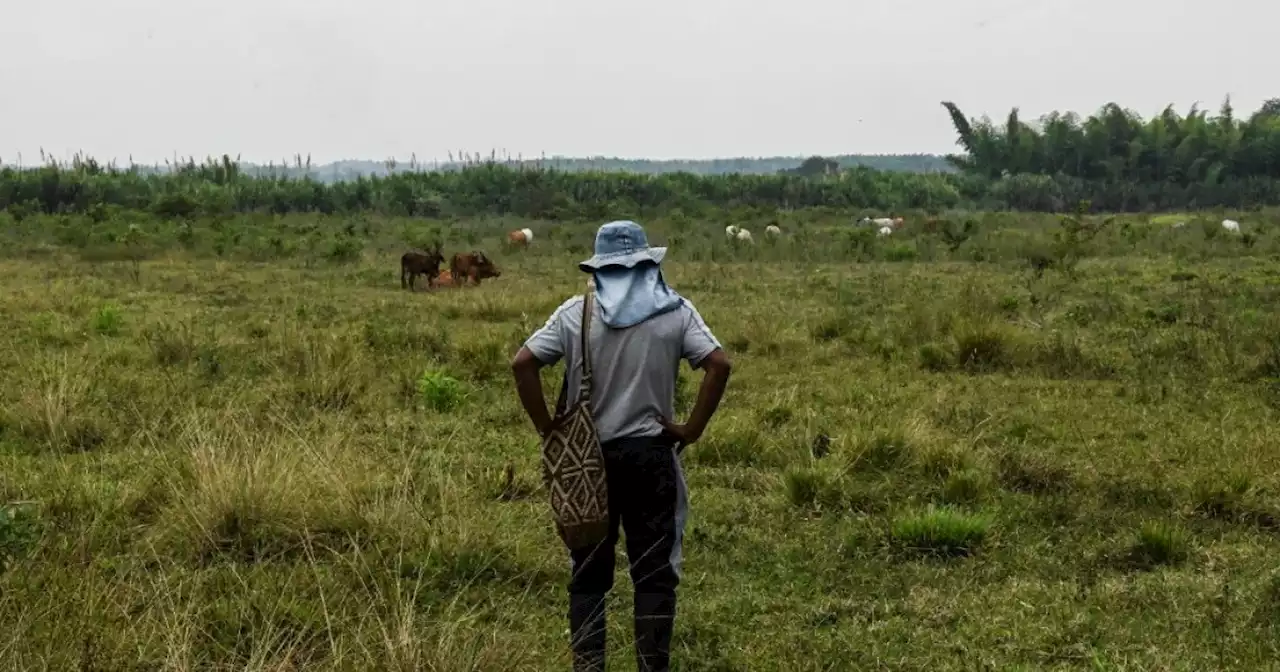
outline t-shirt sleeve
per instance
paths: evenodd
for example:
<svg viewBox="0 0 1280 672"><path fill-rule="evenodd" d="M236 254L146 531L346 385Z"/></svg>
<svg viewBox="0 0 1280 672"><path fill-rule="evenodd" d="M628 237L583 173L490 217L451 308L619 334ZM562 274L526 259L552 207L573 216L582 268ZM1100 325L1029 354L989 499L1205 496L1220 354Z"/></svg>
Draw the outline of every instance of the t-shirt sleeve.
<svg viewBox="0 0 1280 672"><path fill-rule="evenodd" d="M546 365L555 365L565 354L564 336L565 330L565 325L563 317L565 311L578 301L578 297L574 297L568 300L555 310L544 325L532 334L524 344L539 361Z"/></svg>
<svg viewBox="0 0 1280 672"><path fill-rule="evenodd" d="M689 313L684 332L681 356L689 362L691 366L696 368L706 356L717 349L721 348L721 345L704 321L701 315L693 305L686 300L686 305Z"/></svg>

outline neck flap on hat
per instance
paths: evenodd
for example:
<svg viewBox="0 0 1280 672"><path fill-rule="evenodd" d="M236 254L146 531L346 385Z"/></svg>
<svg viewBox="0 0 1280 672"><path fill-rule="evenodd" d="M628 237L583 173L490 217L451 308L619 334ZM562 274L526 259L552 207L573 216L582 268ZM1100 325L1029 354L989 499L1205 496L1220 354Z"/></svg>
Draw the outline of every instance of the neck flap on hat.
<svg viewBox="0 0 1280 672"><path fill-rule="evenodd" d="M635 325L656 315L671 311L683 304L683 298L664 283L660 266L652 263L641 263L631 268L619 267L604 267L594 271L597 304L601 307L602 320L608 327L623 328Z"/></svg>

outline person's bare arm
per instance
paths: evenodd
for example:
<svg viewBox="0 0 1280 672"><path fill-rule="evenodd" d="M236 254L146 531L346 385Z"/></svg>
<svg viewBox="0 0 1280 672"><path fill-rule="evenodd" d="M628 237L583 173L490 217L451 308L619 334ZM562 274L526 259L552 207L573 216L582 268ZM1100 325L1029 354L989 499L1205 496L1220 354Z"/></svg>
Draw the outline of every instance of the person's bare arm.
<svg viewBox="0 0 1280 672"><path fill-rule="evenodd" d="M513 359L511 366L515 379L518 396L525 411L540 436L544 436L551 426L552 418L546 404L539 373L544 364L526 347L522 347Z"/></svg>
<svg viewBox="0 0 1280 672"><path fill-rule="evenodd" d="M723 349L717 348L705 357L698 365L704 372L693 410L684 424L674 424L669 419L659 418L660 424L684 446L694 443L701 437L718 407L728 382L732 366L730 361Z"/></svg>

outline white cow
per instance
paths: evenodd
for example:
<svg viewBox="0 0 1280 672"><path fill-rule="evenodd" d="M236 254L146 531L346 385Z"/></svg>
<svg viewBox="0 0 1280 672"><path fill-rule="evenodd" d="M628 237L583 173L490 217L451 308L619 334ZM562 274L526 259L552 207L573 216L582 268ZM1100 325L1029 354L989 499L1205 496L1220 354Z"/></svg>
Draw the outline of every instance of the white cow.
<svg viewBox="0 0 1280 672"><path fill-rule="evenodd" d="M861 224L868 225L874 225L878 227L893 226L895 225L895 220L890 218L877 218L873 219L864 217L860 222Z"/></svg>
<svg viewBox="0 0 1280 672"><path fill-rule="evenodd" d="M527 245L532 243L534 238L533 231L529 228L524 228L520 231L525 235L525 244Z"/></svg>
<svg viewBox="0 0 1280 672"><path fill-rule="evenodd" d="M737 231L736 238L739 242L749 243L753 242L751 232L743 227Z"/></svg>
<svg viewBox="0 0 1280 672"><path fill-rule="evenodd" d="M728 225L725 229L726 237L730 239L736 238L740 230L738 226L732 225Z"/></svg>
<svg viewBox="0 0 1280 672"><path fill-rule="evenodd" d="M781 235L781 230L778 226L774 225L768 225L765 230L767 237L775 238Z"/></svg>
<svg viewBox="0 0 1280 672"><path fill-rule="evenodd" d="M1240 225L1237 221L1229 219L1224 219L1221 224L1224 229L1231 232L1238 233L1240 232Z"/></svg>
<svg viewBox="0 0 1280 672"><path fill-rule="evenodd" d="M892 226L882 226L877 233L881 236L886 236L892 234L893 230Z"/></svg>

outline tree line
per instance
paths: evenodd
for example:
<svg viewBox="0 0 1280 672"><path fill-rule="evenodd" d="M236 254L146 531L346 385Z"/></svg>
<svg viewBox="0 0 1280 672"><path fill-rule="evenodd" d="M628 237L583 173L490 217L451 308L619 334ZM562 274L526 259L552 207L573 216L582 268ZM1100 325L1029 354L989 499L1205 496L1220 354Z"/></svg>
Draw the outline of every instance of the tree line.
<svg viewBox="0 0 1280 672"><path fill-rule="evenodd" d="M615 171L570 171L484 162L449 171L405 172L329 183L284 175L251 175L226 155L221 160L189 161L162 172L114 168L86 158L32 169L0 168L0 207L20 217L30 213L83 213L106 216L112 209L145 210L166 217L214 216L261 211L281 214L299 212L341 213L374 212L392 215L439 217L479 215L512 215L543 219L594 219L624 213L638 215L680 210L692 215L720 208L857 208L922 209L954 207L965 199L947 173L915 173L855 167L823 180L800 175L725 174L708 176L683 173L650 174Z"/></svg>
<svg viewBox="0 0 1280 672"><path fill-rule="evenodd" d="M1274 99L1245 119L1236 118L1228 100L1215 118L1194 108L1184 117L1169 109L1148 121L1112 103L1087 118L1054 112L1035 123L1022 122L1015 108L1001 127L986 119L968 119L953 103L943 103L954 124L963 153L946 157L956 171L881 170L835 158L814 157L769 174L570 169L531 162L470 158L449 170L405 170L391 162L388 173L327 182L312 177L310 164L298 157L292 172L248 168L230 157L170 163L162 170L104 165L84 156L31 169L0 168L0 207L19 220L28 213L86 213L99 218L119 209L149 211L164 217L220 216L244 212L365 212L428 217L507 215L544 219L593 219L679 211L694 216L725 208L871 210L883 211L969 209L1062 212L1086 201L1094 211L1176 210L1219 207L1237 209L1280 204L1280 99Z"/></svg>
<svg viewBox="0 0 1280 672"><path fill-rule="evenodd" d="M386 177L394 174L462 170L472 166L493 163L520 169L551 169L572 172L628 172L648 174L689 173L698 175L743 174L772 174L788 172L804 172L805 163L814 159L794 156L713 158L709 159L631 159L612 157L566 157L558 156L534 158L514 157L494 151L488 155L460 152L443 161L420 161L414 155L407 161L340 160L329 163L313 164L310 157L297 156L263 164L234 160L242 174L260 177L277 177L306 178L325 183L349 181L362 177ZM955 166L940 154L902 154L868 155L849 154L830 157L817 157L842 169L862 166L885 171L910 172L957 172ZM147 174L167 174L187 163L176 158L156 164L131 164L128 169ZM47 164L46 158L42 156L41 165Z"/></svg>
<svg viewBox="0 0 1280 672"><path fill-rule="evenodd" d="M1246 119L1238 119L1228 97L1215 118L1194 105L1184 117L1169 106L1146 122L1140 116L1113 103L1083 119L1074 113L1050 113L1033 125L1019 119L1019 109L1012 109L1002 127L987 118L970 120L951 102L942 102L950 115L965 154L946 157L953 165L966 172L994 178L1007 174L1063 175L1089 180L1215 184L1225 180L1261 177L1280 178L1280 98L1270 99Z"/></svg>

